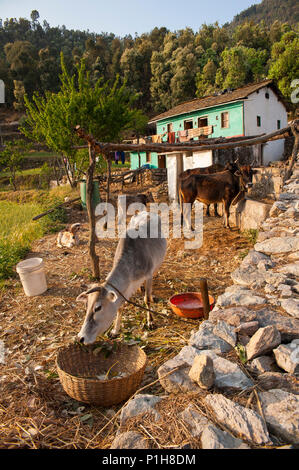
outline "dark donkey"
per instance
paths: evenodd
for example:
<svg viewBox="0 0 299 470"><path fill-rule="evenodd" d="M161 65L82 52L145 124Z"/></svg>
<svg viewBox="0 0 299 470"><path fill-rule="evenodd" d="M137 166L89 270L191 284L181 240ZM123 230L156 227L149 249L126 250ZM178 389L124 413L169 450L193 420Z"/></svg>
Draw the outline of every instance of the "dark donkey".
<svg viewBox="0 0 299 470"><path fill-rule="evenodd" d="M191 203L191 207L195 200L208 204L216 204L222 202L224 207L224 226L229 229L229 210L232 203L234 205L243 198L248 187L252 185L252 180L253 174L257 171L252 169L250 165L241 166L235 171L235 164L232 164L230 169L220 172L207 175L193 174L179 181L179 195L182 214L185 220L185 212L183 207L183 203Z"/></svg>

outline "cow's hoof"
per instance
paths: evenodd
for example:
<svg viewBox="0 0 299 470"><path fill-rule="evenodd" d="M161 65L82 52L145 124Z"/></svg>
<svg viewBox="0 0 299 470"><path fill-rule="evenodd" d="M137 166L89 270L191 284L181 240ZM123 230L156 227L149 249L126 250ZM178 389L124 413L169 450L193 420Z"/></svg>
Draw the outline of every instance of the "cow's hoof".
<svg viewBox="0 0 299 470"><path fill-rule="evenodd" d="M114 339L118 337L119 334L120 333L113 330L112 331L108 333L108 335L110 339Z"/></svg>

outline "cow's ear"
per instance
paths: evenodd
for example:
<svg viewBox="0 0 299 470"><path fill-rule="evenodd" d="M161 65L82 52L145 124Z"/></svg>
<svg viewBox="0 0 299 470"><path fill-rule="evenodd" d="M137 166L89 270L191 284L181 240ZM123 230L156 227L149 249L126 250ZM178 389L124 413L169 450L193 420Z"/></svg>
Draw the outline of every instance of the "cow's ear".
<svg viewBox="0 0 299 470"><path fill-rule="evenodd" d="M87 302L88 296L87 291L83 292L76 298L77 303L78 302L88 303Z"/></svg>

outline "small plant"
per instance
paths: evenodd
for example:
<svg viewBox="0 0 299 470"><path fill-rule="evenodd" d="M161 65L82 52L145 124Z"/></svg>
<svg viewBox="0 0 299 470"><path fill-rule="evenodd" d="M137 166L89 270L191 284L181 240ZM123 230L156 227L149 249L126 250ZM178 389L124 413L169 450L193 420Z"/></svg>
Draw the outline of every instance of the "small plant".
<svg viewBox="0 0 299 470"><path fill-rule="evenodd" d="M258 236L258 230L256 229L248 229L243 232L243 235L247 238L249 242L253 245L255 244Z"/></svg>
<svg viewBox="0 0 299 470"><path fill-rule="evenodd" d="M244 346L239 343L238 343L235 348L235 352L236 351L239 358L242 363L245 364L247 361L246 350Z"/></svg>

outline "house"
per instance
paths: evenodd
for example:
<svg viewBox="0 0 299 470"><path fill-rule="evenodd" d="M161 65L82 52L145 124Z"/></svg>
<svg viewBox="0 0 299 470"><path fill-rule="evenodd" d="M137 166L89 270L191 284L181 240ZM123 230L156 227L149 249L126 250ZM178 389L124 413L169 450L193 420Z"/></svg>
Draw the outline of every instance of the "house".
<svg viewBox="0 0 299 470"><path fill-rule="evenodd" d="M169 110L154 117L149 123L156 126L156 134L139 141L141 142L183 142L205 138L252 136L271 132L287 126L287 109L279 91L272 80L268 79L258 83L250 84L234 90L225 90L220 93L182 103ZM160 154L153 152L140 152L140 166L147 164L152 168L167 168L170 199L174 199L177 194L177 175L188 168L205 167L221 161L219 153L210 151L197 152L173 152ZM284 151L284 140L282 139L255 146L250 150L259 164L266 165L270 162L281 159ZM131 162L131 170L139 167L139 156L135 151L130 154Z"/></svg>

